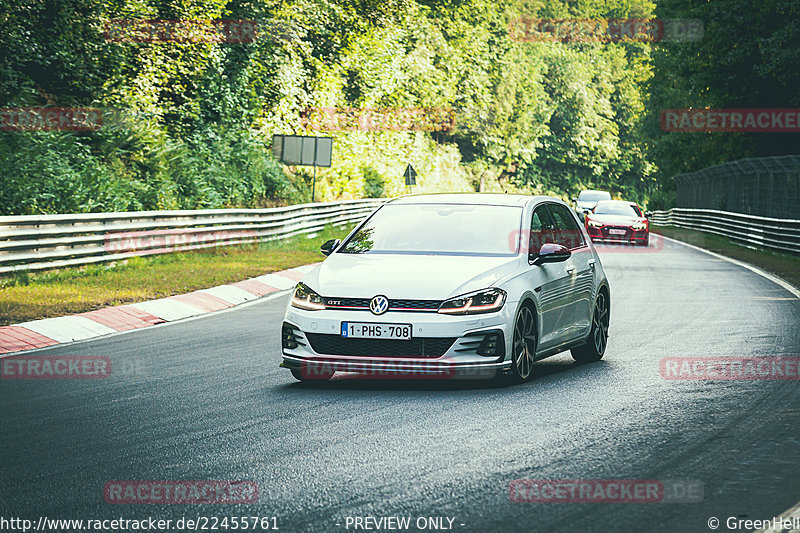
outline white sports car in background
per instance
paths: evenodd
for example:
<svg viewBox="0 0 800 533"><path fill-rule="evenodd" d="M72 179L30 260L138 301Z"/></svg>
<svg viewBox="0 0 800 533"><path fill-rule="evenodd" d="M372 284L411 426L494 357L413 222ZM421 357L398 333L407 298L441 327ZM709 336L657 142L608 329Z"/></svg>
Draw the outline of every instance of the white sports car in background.
<svg viewBox="0 0 800 533"><path fill-rule="evenodd" d="M354 229L344 241L327 241L321 248L327 259L304 277L295 289L282 326L282 366L289 368L298 380L329 379L336 371L419 377L475 377L510 373L520 382L532 378L532 362L569 349L578 362L596 361L603 357L607 342L610 307L609 285L595 250L572 209L555 198L497 194L438 194L405 196L385 203Z"/></svg>
<svg viewBox="0 0 800 533"><path fill-rule="evenodd" d="M599 201L612 200L610 193L606 191L588 190L582 190L577 198L574 198L575 206L575 210L581 220L583 220L586 214L592 210L596 206Z"/></svg>

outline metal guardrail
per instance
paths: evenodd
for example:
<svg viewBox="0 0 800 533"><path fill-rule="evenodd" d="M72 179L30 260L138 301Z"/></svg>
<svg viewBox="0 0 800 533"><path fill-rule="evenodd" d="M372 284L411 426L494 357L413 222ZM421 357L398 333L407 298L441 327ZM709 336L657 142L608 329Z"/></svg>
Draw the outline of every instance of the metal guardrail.
<svg viewBox="0 0 800 533"><path fill-rule="evenodd" d="M800 220L771 218L714 210L679 208L674 208L667 211L651 211L650 216L651 224L672 226L703 231L727 237L734 242L750 248L764 248L782 252L787 252L800 254Z"/></svg>
<svg viewBox="0 0 800 533"><path fill-rule="evenodd" d="M320 230L329 224L339 225L359 221L385 201L384 199L365 199L339 202L306 204L278 208L124 212L52 215L0 216L0 274L20 271L43 270L125 259L131 257L190 250L215 246L240 244L288 237Z"/></svg>

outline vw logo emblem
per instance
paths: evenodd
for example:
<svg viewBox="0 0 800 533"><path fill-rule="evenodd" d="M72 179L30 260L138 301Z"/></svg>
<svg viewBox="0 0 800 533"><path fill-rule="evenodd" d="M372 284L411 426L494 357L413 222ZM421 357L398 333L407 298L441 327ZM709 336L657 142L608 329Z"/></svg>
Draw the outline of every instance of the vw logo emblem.
<svg viewBox="0 0 800 533"><path fill-rule="evenodd" d="M370 302L370 309L373 314L378 315L385 313L388 310L389 304L388 298L382 295L379 295L372 298Z"/></svg>

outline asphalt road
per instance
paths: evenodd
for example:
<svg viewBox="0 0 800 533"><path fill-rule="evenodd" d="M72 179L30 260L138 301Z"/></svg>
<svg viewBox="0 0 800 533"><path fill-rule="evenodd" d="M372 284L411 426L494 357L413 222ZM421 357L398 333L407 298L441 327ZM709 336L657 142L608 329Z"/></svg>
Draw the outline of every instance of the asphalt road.
<svg viewBox="0 0 800 533"><path fill-rule="evenodd" d="M661 379L658 362L665 356L800 355L800 301L785 290L743 268L691 249L655 240L647 252L602 246L601 257L612 287L611 337L604 361L577 366L566 353L538 363L538 377L529 383L338 379L320 388L298 384L279 364L279 330L287 295L202 318L35 352L39 355L108 355L114 363L111 377L97 380L0 380L0 517L79 519L218 516L276 516L280 531L345 531L347 516L412 516L453 518L454 531L708 531L709 517L772 518L800 500L800 381L675 381ZM511 503L508 483L520 478L690 480L704 484L702 501L691 503ZM112 505L104 502L103 487L109 480L252 480L259 484L259 503L244 505Z"/></svg>

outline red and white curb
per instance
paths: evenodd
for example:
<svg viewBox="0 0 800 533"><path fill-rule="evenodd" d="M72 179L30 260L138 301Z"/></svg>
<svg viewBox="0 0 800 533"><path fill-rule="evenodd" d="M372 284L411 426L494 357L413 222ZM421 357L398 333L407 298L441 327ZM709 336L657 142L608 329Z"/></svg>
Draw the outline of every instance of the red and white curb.
<svg viewBox="0 0 800 533"><path fill-rule="evenodd" d="M88 339L129 330L147 327L219 311L278 292L294 287L301 277L317 265L311 264L269 274L230 284L200 290L185 294L149 301L107 308L74 315L26 322L0 328L0 355L40 348L58 344Z"/></svg>

